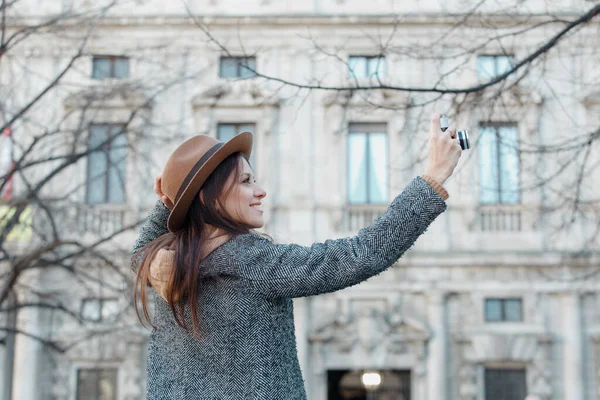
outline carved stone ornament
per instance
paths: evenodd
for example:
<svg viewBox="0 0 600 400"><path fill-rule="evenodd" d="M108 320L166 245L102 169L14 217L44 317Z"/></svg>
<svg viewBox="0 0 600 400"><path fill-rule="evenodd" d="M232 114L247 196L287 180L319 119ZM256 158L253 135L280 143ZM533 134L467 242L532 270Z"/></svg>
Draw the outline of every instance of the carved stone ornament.
<svg viewBox="0 0 600 400"><path fill-rule="evenodd" d="M205 91L195 96L192 100L192 104L194 108L209 107L214 107L216 106L224 108L230 107L234 108L255 107L279 107L280 100L277 94L269 94L258 84L251 80L242 80L223 83L212 87Z"/></svg>
<svg viewBox="0 0 600 400"><path fill-rule="evenodd" d="M359 91L353 90L349 90L335 91L324 96L323 99L323 106L330 107L335 105L342 106L379 106L391 109L399 109L407 106L409 101L408 95L404 92L387 89L375 89L371 90L363 90Z"/></svg>
<svg viewBox="0 0 600 400"><path fill-rule="evenodd" d="M71 94L65 99L64 104L65 108L70 109L92 108L123 109L152 108L152 100L141 88L129 83L116 83L90 87Z"/></svg>
<svg viewBox="0 0 600 400"><path fill-rule="evenodd" d="M399 354L413 351L419 354L419 350L430 337L430 333L424 324L413 318L407 317L396 311L388 312L374 308L363 308L359 312L351 314L347 312L338 313L337 317L314 330L309 336L309 341L313 343L318 342L328 344L341 353L351 352L358 347L368 353L372 353L382 345L388 353Z"/></svg>

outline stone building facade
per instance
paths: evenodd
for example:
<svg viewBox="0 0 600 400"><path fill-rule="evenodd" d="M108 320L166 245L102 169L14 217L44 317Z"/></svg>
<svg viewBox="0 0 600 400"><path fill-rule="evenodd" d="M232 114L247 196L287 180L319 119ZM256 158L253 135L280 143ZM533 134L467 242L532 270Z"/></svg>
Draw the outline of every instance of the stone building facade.
<svg viewBox="0 0 600 400"><path fill-rule="evenodd" d="M111 194L86 191L76 186L87 179L89 164L64 174L54 191L72 190L80 206L63 210L66 231L85 242L143 217L156 200L151 187L168 155L184 138L202 133L226 139L230 132L251 129L255 133L254 171L268 194L265 202L266 231L279 241L305 244L352 235L385 210L385 205L415 176L424 172L429 114L434 110L449 110L459 128L468 128L475 147L464 154L455 175L445 185L449 192L448 209L391 270L338 293L294 300L299 355L309 399L507 400L512 394L541 400L591 400L600 398L600 282L598 248L593 245L581 253L588 231L594 228L591 220L558 231L560 212L551 207L557 193L545 188L527 188L539 173L561 160L506 150L508 164L490 167L483 131L515 133L517 145L550 143L564 132L573 132L572 119L560 110L568 108L581 126L598 128L600 87L579 85L570 78L597 76L598 21L593 21L546 58L546 86L537 71L501 94L485 97L456 111L460 100L394 90L336 91L298 88L252 76L254 74L229 62L237 56L259 73L302 84L327 86L371 85L378 76L386 85L427 87L455 66L446 56L490 33L485 30L485 19L495 21L499 33L517 20L531 27L550 14L573 18L593 6L590 1L485 3L469 23L457 24L476 2L356 0L277 1L268 0L196 0L186 2L197 21L189 18L179 2L129 1L102 20L87 46L87 53L66 76L69 84L46 100L52 115L65 117L65 126L75 128L84 118L91 130L128 123L128 146L138 151L124 159L122 200L110 201ZM64 270L31 274L41 292L59 294L93 320L92 332L59 315L31 309L18 313L18 325L74 345L64 354L52 354L38 342L18 336L14 354L12 395L14 399L83 400L82 393L106 393L106 399L144 399L147 330L140 327L131 308L128 287L121 287L122 296L95 285L67 291L73 278ZM487 65L502 73L502 63L522 59L554 31L551 29L488 45L462 58L465 62L445 83L453 87L469 87L485 81L480 72ZM59 60L75 51L60 41L32 43L22 56L42 70L58 71ZM490 168L518 190L518 198L482 200ZM117 247L113 240L101 247L127 273L127 246ZM90 269L98 282L119 281L119 273L109 266ZM375 393L360 380L365 372L384 377ZM36 13L53 12L58 5L30 2ZM90 1L63 2L60 7L88 7ZM425 48L431 56L407 54L411 46ZM133 244L134 231L119 236L118 243ZM89 196L109 196L109 200L88 204ZM574 174L563 174L558 179L568 187ZM597 186L584 189L589 198L597 197ZM159 90L161 80L181 79ZM109 94L94 101L93 94L110 89ZM205 26L223 48L207 39ZM367 163L373 167L366 172L352 168ZM75 262L84 266L91 262L83 257Z"/></svg>

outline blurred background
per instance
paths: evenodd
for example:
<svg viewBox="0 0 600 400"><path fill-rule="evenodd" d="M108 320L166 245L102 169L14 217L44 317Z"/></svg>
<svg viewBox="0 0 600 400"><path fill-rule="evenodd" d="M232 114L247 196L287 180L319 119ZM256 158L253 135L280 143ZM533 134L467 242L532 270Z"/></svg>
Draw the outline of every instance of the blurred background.
<svg viewBox="0 0 600 400"><path fill-rule="evenodd" d="M426 171L430 114L442 111L458 129L469 129L472 148L464 152L455 174L444 185L450 194L448 208L393 268L359 285L331 294L294 300L298 349L309 400L591 400L600 398L600 172L600 2L585 0L321 0L301 1L279 0L0 0L0 365L0 400L129 400L145 398L145 364L149 331L138 323L132 304L132 279L128 258L140 224L156 201L152 183L175 147L192 135L206 134L225 140L246 129L256 135L252 163L259 183L266 189L264 230L280 242L305 244L353 235L374 220L414 177Z"/></svg>

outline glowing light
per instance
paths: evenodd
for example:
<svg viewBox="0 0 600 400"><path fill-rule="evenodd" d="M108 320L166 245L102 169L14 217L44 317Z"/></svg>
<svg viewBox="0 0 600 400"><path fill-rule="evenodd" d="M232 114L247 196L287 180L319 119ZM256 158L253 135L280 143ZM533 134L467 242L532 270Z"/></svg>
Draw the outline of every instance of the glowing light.
<svg viewBox="0 0 600 400"><path fill-rule="evenodd" d="M381 383L382 382L382 378L380 374L376 372L366 372L361 375L361 380L363 384L366 388L373 389L377 388Z"/></svg>

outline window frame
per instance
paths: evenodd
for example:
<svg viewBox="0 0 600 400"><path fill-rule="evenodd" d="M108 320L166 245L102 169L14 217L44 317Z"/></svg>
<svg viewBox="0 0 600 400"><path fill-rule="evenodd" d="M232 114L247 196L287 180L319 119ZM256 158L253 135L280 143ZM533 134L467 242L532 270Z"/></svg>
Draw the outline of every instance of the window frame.
<svg viewBox="0 0 600 400"><path fill-rule="evenodd" d="M95 297L86 297L81 300L80 311L80 318L86 321L95 323L106 322L112 322L111 320L104 317L103 314L103 309L106 302L110 301L114 301L118 305L118 297L101 297L103 298ZM86 302L98 302L99 306L99 314L98 318L92 319L84 316L84 309Z"/></svg>
<svg viewBox="0 0 600 400"><path fill-rule="evenodd" d="M257 76L256 70L257 60L256 56L228 56L227 55L219 57L219 77L225 79L249 79L253 78ZM223 64L224 60L236 60L236 71L235 76L223 76ZM247 65L249 65L248 60L254 60L254 72L242 65L242 62ZM244 70L248 71L248 73L253 74L250 76L241 76Z"/></svg>
<svg viewBox="0 0 600 400"><path fill-rule="evenodd" d="M119 367L77 367L75 373L75 400L80 400L80 373L83 371L89 372L93 372L96 374L95 385L95 395L93 399L86 398L85 400L95 400L99 399L99 393L100 395L99 386L100 380L99 378L101 373L107 371L114 372L114 399L118 399L119 389L118 391L119 379Z"/></svg>
<svg viewBox="0 0 600 400"><path fill-rule="evenodd" d="M220 127L226 125L235 127L234 131L238 132L234 136L242 132L246 131L250 131L253 135L254 139L253 140L252 150L250 160L251 167L256 171L254 163L256 159L255 154L257 134L257 122L217 122L216 129L216 139L224 142L226 142L219 137ZM250 130L243 130L239 128L245 125L252 125L254 129Z"/></svg>
<svg viewBox="0 0 600 400"><path fill-rule="evenodd" d="M87 149L89 152L87 156L86 187L85 203L89 205L123 204L127 203L126 185L125 184L127 173L126 168L128 156L128 140L126 132L126 125L121 123L91 123L88 128L88 134ZM110 202L110 176L111 168L115 168L110 161L111 153L113 146L113 141L121 136L122 134L126 140L125 156L122 161L123 165L123 181L122 186L123 202L116 203ZM91 155L96 152L104 154L107 167L105 174L102 178L104 181L104 192L103 201L98 203L90 201L90 188L91 182L102 177L95 178L91 177ZM110 131L106 135L108 138L113 128L120 128L122 133L115 135L111 138L99 149L95 151L91 151L90 146L92 131L93 127L104 127Z"/></svg>
<svg viewBox="0 0 600 400"><path fill-rule="evenodd" d="M389 170L389 130L387 122L350 122L348 125L348 138L346 146L346 204L350 206L375 206L387 204L389 197L390 171ZM351 186L350 177L351 164L350 149L350 137L353 135L365 135L367 139L365 148L366 156L366 166L367 170L366 195L367 198L365 202L352 202L350 198L350 190ZM369 156L370 152L370 140L368 136L372 134L384 134L386 139L386 164L385 168L386 192L384 198L381 202L373 202L371 198L371 180ZM369 127L360 131L359 127ZM383 129L375 129L379 126L383 127Z"/></svg>
<svg viewBox="0 0 600 400"><path fill-rule="evenodd" d="M524 322L523 307L523 297L484 297L484 323L520 323ZM519 320L510 320L506 318L506 303L509 301L519 301ZM500 302L500 319L497 320L488 318L487 307L488 302L492 301L496 301Z"/></svg>
<svg viewBox="0 0 600 400"><path fill-rule="evenodd" d="M521 159L519 154L520 142L520 133L518 124L511 122L496 122L486 123L480 122L479 127L479 133L480 137L483 129L491 129L495 130L492 134L496 137L495 142L497 158L495 167L497 175L498 197L499 197L497 202L482 202L481 159L481 146L478 154L480 171L479 196L479 205L518 205L522 204L521 173ZM516 202L507 202L503 197L506 192L503 186L502 175L502 161L501 156L502 141L497 139L500 137L499 130L501 128L508 128L508 127L516 129L517 147L518 171L518 187L516 191L518 197ZM478 146L480 146L480 138L478 138Z"/></svg>
<svg viewBox="0 0 600 400"><path fill-rule="evenodd" d="M92 72L91 77L96 80L113 79L128 79L130 76L130 57L126 56L108 55L94 55L92 59ZM96 60L108 60L110 65L110 71L108 76L100 77L96 76L95 71L95 64ZM127 60L127 77L117 77L115 72L116 70L116 60Z"/></svg>
<svg viewBox="0 0 600 400"><path fill-rule="evenodd" d="M380 79L386 77L387 73L387 58L385 54L373 55L354 54L350 54L348 57L347 69L348 75L351 79L367 79L372 77L376 77ZM366 76L357 76L354 70L350 67L352 58L359 59L363 59L366 63ZM374 71L369 71L370 60L380 59L384 66L383 74L378 73L379 67Z"/></svg>
<svg viewBox="0 0 600 400"><path fill-rule="evenodd" d="M509 62L512 69L514 65L514 54L481 54L477 55L476 64L476 71L478 79L493 79L501 75L507 71L500 73L499 70L499 60L503 59L507 59ZM482 58L489 58L493 59L494 65L494 74L491 76L483 76L480 74L479 63Z"/></svg>

